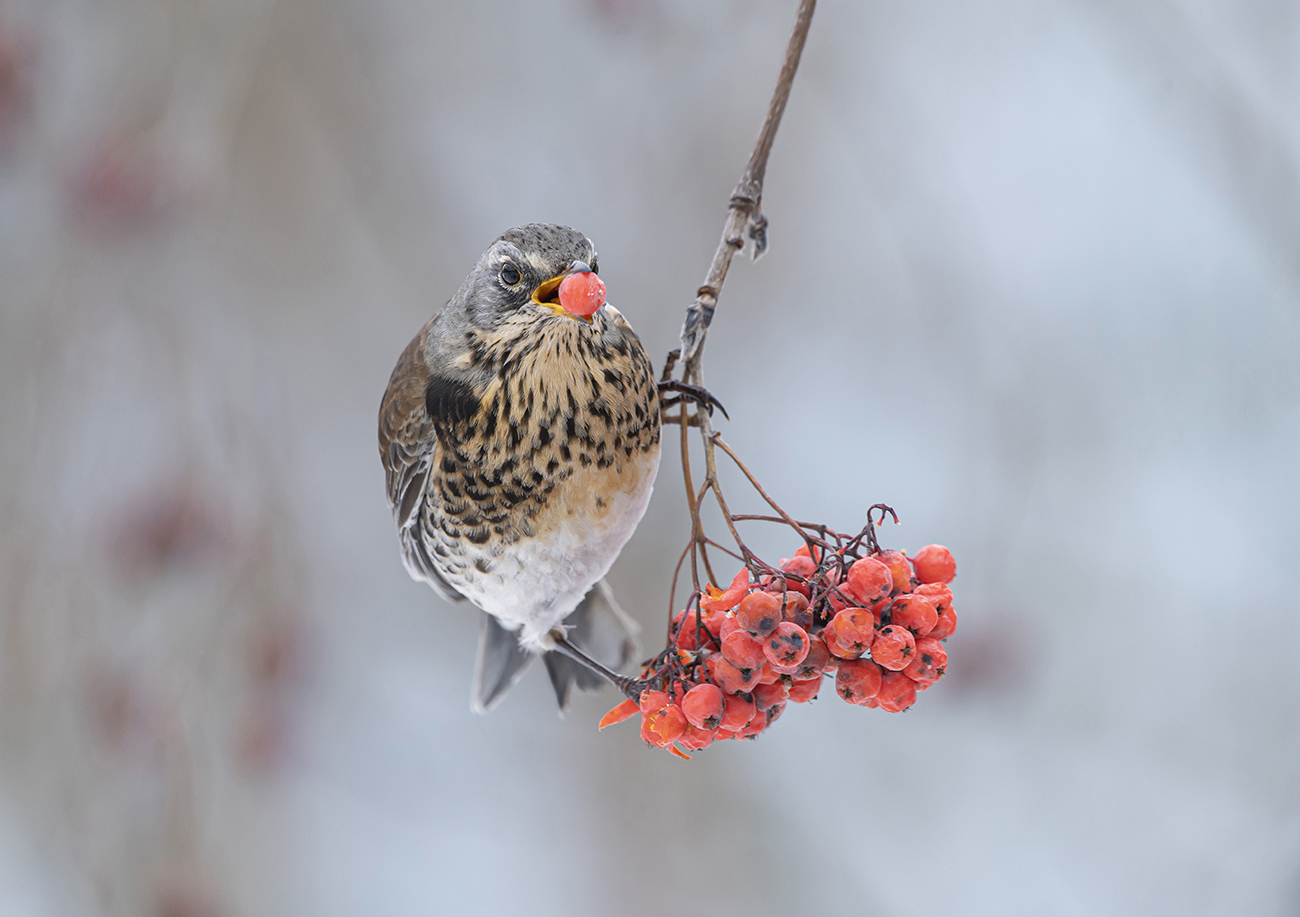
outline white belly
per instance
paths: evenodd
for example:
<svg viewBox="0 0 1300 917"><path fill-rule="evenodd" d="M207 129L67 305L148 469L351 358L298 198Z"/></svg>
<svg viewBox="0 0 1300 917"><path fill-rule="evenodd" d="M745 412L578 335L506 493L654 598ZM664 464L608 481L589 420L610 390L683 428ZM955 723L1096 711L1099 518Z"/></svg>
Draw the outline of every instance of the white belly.
<svg viewBox="0 0 1300 917"><path fill-rule="evenodd" d="M519 629L521 646L538 651L549 647L547 633L569 615L594 584L607 573L646 511L659 464L659 449L644 458L633 490L607 492L604 507L593 511L595 497L580 477L570 480L572 491L556 510L549 530L516 543L503 555L492 558L492 571L456 585L474 604L498 618L506 628Z"/></svg>

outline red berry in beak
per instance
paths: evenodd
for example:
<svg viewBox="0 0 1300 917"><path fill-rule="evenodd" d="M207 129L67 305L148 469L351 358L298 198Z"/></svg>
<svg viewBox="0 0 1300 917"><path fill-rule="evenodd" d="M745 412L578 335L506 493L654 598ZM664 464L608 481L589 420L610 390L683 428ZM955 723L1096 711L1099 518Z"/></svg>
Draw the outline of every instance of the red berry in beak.
<svg viewBox="0 0 1300 917"><path fill-rule="evenodd" d="M570 274L561 283L558 290L561 306L572 315L588 318L606 303L606 286L597 274L587 272Z"/></svg>

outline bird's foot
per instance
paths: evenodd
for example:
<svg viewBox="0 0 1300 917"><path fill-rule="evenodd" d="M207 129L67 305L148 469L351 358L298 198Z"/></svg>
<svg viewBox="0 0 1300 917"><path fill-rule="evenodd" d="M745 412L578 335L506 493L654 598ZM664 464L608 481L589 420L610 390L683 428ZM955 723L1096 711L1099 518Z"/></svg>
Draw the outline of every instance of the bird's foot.
<svg viewBox="0 0 1300 917"><path fill-rule="evenodd" d="M673 392L678 393L678 397L661 402L665 408L686 401L692 401L708 410L711 417L714 407L718 408L726 418L730 420L728 412L718 399L702 387L676 380L668 379L658 382L658 390L661 396L666 392Z"/></svg>
<svg viewBox="0 0 1300 917"><path fill-rule="evenodd" d="M646 683L632 677L619 674L593 658L580 648L568 640L562 629L557 627L550 631L549 636L553 644L553 649L575 661L614 684L626 697L638 701Z"/></svg>

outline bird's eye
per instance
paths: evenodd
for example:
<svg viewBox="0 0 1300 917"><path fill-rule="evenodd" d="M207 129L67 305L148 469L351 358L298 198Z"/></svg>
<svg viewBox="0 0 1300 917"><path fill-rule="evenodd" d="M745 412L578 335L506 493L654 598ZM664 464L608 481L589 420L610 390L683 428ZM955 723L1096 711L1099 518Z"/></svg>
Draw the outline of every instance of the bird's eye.
<svg viewBox="0 0 1300 917"><path fill-rule="evenodd" d="M519 283L522 279L520 271L514 264L507 262L502 267L499 275L502 282L508 286L513 286Z"/></svg>

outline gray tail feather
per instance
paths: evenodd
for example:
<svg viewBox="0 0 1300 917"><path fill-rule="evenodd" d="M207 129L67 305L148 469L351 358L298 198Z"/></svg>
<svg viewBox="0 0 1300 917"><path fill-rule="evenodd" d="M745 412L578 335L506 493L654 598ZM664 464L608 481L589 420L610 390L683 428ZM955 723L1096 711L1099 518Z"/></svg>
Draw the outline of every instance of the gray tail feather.
<svg viewBox="0 0 1300 917"><path fill-rule="evenodd" d="M486 714L499 703L506 693L521 677L534 655L520 647L517 634L501 626L491 614L483 613L484 626L482 630L471 698L471 711L480 714Z"/></svg>
<svg viewBox="0 0 1300 917"><path fill-rule="evenodd" d="M564 621L570 640L600 662L617 671L638 656L637 636L640 626L619 607L606 580L601 579ZM605 684L605 680L578 663L556 652L548 652L543 657L561 712L567 709L572 689L576 686L580 690L596 690Z"/></svg>
<svg viewBox="0 0 1300 917"><path fill-rule="evenodd" d="M607 582L601 579L564 621L570 640L595 658L613 669L618 670L637 657L639 625L619 607ZM519 679L535 655L519 647L517 634L501 626L494 617L485 613L471 700L471 709L478 714L487 713L499 703L506 693ZM604 679L572 660L555 652L547 652L543 657L561 712L567 709L572 689L595 690L604 685Z"/></svg>

